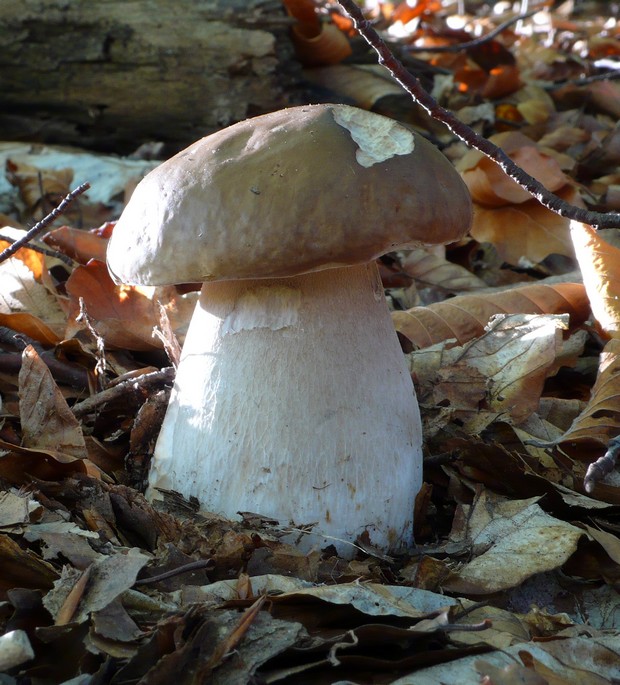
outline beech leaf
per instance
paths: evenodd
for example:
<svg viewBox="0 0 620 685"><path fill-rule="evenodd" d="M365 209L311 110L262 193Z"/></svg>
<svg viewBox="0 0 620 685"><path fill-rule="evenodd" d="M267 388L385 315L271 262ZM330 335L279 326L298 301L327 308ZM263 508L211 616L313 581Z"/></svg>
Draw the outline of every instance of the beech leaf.
<svg viewBox="0 0 620 685"><path fill-rule="evenodd" d="M589 304L584 286L578 283L566 283L553 285L528 285L501 292L483 293L459 296L424 307L415 307L405 311L393 312L392 317L397 331L413 343L416 348L423 348L450 339L456 339L457 343L462 345L473 338L483 334L490 318L495 314L504 313L547 314L570 313L572 327L578 325L587 319L590 311Z"/></svg>
<svg viewBox="0 0 620 685"><path fill-rule="evenodd" d="M601 328L607 336L620 339L620 250L604 240L592 227L573 220L570 225L570 232L581 271L583 276L585 288L590 301L593 314Z"/></svg>
<svg viewBox="0 0 620 685"><path fill-rule="evenodd" d="M42 360L32 345L28 345L22 355L22 365L19 375L19 406L24 446L80 458L86 457L86 447L81 427L56 384L47 366Z"/></svg>
<svg viewBox="0 0 620 685"><path fill-rule="evenodd" d="M561 437L557 442L565 443L594 441L602 446L606 447L610 439L620 434L620 340L614 338L608 342L601 354L598 376L592 390L590 399L586 407L573 422L569 429Z"/></svg>

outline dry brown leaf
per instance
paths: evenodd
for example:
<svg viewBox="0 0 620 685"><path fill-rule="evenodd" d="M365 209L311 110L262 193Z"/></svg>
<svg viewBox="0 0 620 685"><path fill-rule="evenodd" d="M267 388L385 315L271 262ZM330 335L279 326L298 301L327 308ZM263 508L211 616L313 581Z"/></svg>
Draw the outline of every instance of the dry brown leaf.
<svg viewBox="0 0 620 685"><path fill-rule="evenodd" d="M30 213L38 209L42 216L48 213L51 208L56 206L60 200L70 192L70 185L73 179L73 170L68 168L54 170L50 169L39 168L24 162L14 161L7 159L6 164L7 176L12 185L18 187L22 198Z"/></svg>
<svg viewBox="0 0 620 685"><path fill-rule="evenodd" d="M320 24L319 34L313 35L308 33L308 27L298 23L291 28L292 40L298 58L302 65L310 67L316 66L335 65L350 56L352 51L348 38L335 24Z"/></svg>
<svg viewBox="0 0 620 685"><path fill-rule="evenodd" d="M601 354L598 376L592 390L591 398L586 407L574 421L568 430L558 441L564 443L587 442L595 442L606 447L610 439L618 435L620 431L620 339L611 339L607 344Z"/></svg>
<svg viewBox="0 0 620 685"><path fill-rule="evenodd" d="M421 402L477 414L481 409L502 415L504 420L519 424L536 411L546 378L555 373L559 365L572 361L563 358L562 329L565 325L561 315L501 315L491 321L485 334L461 347L446 348L441 345L411 353L409 357L412 373L417 381Z"/></svg>
<svg viewBox="0 0 620 685"><path fill-rule="evenodd" d="M49 451L77 458L86 457L86 447L80 424L71 411L56 384L47 366L41 359L33 347L29 345L25 349L22 356L22 365L19 375L19 405L24 447Z"/></svg>
<svg viewBox="0 0 620 685"><path fill-rule="evenodd" d="M162 347L160 340L153 336L153 329L159 321L159 312L155 303L138 288L130 286L119 286L113 283L105 264L96 260L92 260L86 265L80 265L73 272L66 283L66 289L70 299L70 311L65 337L70 338L83 327L76 320L80 313L80 298L83 299L86 312L93 322L97 332L104 340L108 347L133 350L151 350Z"/></svg>
<svg viewBox="0 0 620 685"><path fill-rule="evenodd" d="M50 232L44 237L44 241L51 247L60 251L83 264L85 264L91 259L95 259L105 263L105 256L107 244L107 239L102 237L100 229L92 231L81 230L67 226L62 226Z"/></svg>
<svg viewBox="0 0 620 685"><path fill-rule="evenodd" d="M573 246L569 233L570 220L545 208L535 198L521 204L494 208L488 208L479 205L475 207L473 223L469 233L479 242L493 243L501 260L510 264L528 267L539 263L551 254L557 254L574 258ZM557 192L557 195L567 202L579 206L583 204L576 189L571 186Z"/></svg>
<svg viewBox="0 0 620 685"><path fill-rule="evenodd" d="M449 292L475 290L487 287L484 281L476 276L464 267L449 261L445 257L445 252L442 248L441 253L431 248L420 247L406 254L401 264L403 271L414 278L423 286L435 286Z"/></svg>
<svg viewBox="0 0 620 685"><path fill-rule="evenodd" d="M451 592L484 595L519 586L526 579L539 573L560 568L576 550L578 542L586 534L582 530L561 520L554 518L543 511L537 503L538 497L522 500L510 500L484 491L473 505L472 510L461 518L466 522L464 529L452 533L451 538L457 539L462 537L471 542L474 558L456 571L445 581L443 587Z"/></svg>
<svg viewBox="0 0 620 685"><path fill-rule="evenodd" d="M25 248L18 251L14 256L0 264L0 312L7 315L18 314L34 317L34 320L25 325L34 329L37 325L36 320L41 321L41 325L51 329L54 335L59 334L64 327L66 318L59 304L58 299L43 283L50 278L42 255L29 249ZM16 234L8 234L8 229L1 230L14 238L22 237L23 232ZM7 247L8 243L0 241L0 249ZM35 339L44 341L34 335ZM20 322L25 323L23 317Z"/></svg>
<svg viewBox="0 0 620 685"><path fill-rule="evenodd" d="M570 233L579 265L582 272L585 287L594 317L605 334L613 338L620 338L620 249L609 244L591 227L576 221L570 221Z"/></svg>
<svg viewBox="0 0 620 685"><path fill-rule="evenodd" d="M0 593L4 594L8 590L16 588L50 588L58 575L53 566L32 552L21 547L19 543L7 535L0 535L0 566L3 570L0 574Z"/></svg>
<svg viewBox="0 0 620 685"><path fill-rule="evenodd" d="M470 191L474 202L490 207L499 207L526 202L531 199L531 194L509 178L497 164L481 153L472 149L458 162L457 167ZM505 132L489 137L493 142L500 147L523 169L542 183L548 190L556 191L565 186L569 181L554 158L537 147L535 142L519 132Z"/></svg>
<svg viewBox="0 0 620 685"><path fill-rule="evenodd" d="M416 348L423 348L453 338L461 345L478 336L482 335L491 317L499 313L513 313L544 314L569 313L571 318L571 326L577 326L588 318L590 310L584 286L577 283L550 285L529 285L501 292L475 294L460 296L425 307L417 307L401 312L393 312L392 316L397 331L411 341Z"/></svg>
<svg viewBox="0 0 620 685"><path fill-rule="evenodd" d="M150 558L137 548L130 548L117 553L97 559L84 574L77 574L71 578L62 578L54 583L54 589L45 596L44 603L57 622L70 620L80 623L86 621L90 613L101 610L117 597L134 585L138 573ZM88 575L87 582L81 584L79 580Z"/></svg>
<svg viewBox="0 0 620 685"><path fill-rule="evenodd" d="M403 92L401 87L391 79L386 71L377 65L336 65L333 66L308 70L304 74L308 81L316 85L333 91L341 96L344 96L357 106L364 109L371 109L378 101L387 96L402 96Z"/></svg>
<svg viewBox="0 0 620 685"><path fill-rule="evenodd" d="M89 460L71 457L56 450L51 450L28 448L10 443L0 439L0 448L4 453L0 463L0 475L5 481L18 486L30 481L33 477L45 481L60 480L72 474L78 473L88 475L98 479L102 477L101 471Z"/></svg>
<svg viewBox="0 0 620 685"><path fill-rule="evenodd" d="M46 324L38 317L26 312L7 314L0 312L0 325L4 326L17 333L21 333L38 342L48 345L54 345L62 341L62 336Z"/></svg>
<svg viewBox="0 0 620 685"><path fill-rule="evenodd" d="M24 263L32 273L35 279L40 279L44 267L44 256L40 253L26 247L17 251L11 259L17 259ZM17 229L7 226L0 229L0 251L3 251L12 244L7 241L2 240L1 236L6 236L15 240L19 239L25 235L26 231L22 229Z"/></svg>

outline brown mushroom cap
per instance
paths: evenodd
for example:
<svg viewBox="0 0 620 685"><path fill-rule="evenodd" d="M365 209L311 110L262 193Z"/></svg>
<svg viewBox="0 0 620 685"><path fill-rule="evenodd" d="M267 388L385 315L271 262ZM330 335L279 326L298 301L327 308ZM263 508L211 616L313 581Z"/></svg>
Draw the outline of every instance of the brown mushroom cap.
<svg viewBox="0 0 620 685"><path fill-rule="evenodd" d="M152 285L234 279L284 277L340 266L369 262L388 251L424 243L441 244L457 240L467 232L471 221L471 200L467 189L450 162L431 144L404 125L380 115L344 105L329 104L290 108L243 121L200 140L150 172L135 190L114 231L108 249L108 266L117 283Z"/></svg>

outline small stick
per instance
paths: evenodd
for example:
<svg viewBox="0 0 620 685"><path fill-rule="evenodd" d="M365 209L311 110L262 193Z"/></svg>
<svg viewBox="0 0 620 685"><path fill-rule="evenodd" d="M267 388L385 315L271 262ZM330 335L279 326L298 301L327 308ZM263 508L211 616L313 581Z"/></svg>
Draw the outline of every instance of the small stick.
<svg viewBox="0 0 620 685"><path fill-rule="evenodd" d="M134 585L141 585L158 582L166 579L192 571L206 569L206 570L213 569L216 563L211 559L195 561L162 573L158 575L145 578L135 581Z"/></svg>
<svg viewBox="0 0 620 685"><path fill-rule="evenodd" d="M427 47L407 46L406 50L408 53L427 52L439 53L454 52L459 52L473 47L477 47L489 41L513 24L530 17L539 12L540 6L523 14L516 15L500 24L494 29L480 37L469 41L452 45L447 45L431 47Z"/></svg>
<svg viewBox="0 0 620 685"><path fill-rule="evenodd" d="M72 411L75 416L79 418L95 411L108 402L131 396L142 399L150 392L163 384L169 384L173 382L176 370L171 366L158 371L143 374L139 376L125 379L73 406Z"/></svg>
<svg viewBox="0 0 620 685"><path fill-rule="evenodd" d="M574 219L599 228L612 227L620 227L620 212L601 213L587 210L571 205L549 191L538 181L518 166L506 153L503 149L479 135L455 116L452 112L440 106L432 96L424 90L418 79L410 73L394 55L384 41L364 16L360 7L352 0L338 0L339 4L353 21L358 32L378 54L378 62L388 70L394 78L431 117L441 122L460 139L498 164L503 171L549 210L564 217Z"/></svg>
<svg viewBox="0 0 620 685"><path fill-rule="evenodd" d="M58 259L69 266L73 267L77 262L66 255L54 250L48 248L44 248L33 244L29 244L28 249L44 255ZM7 243L13 244L18 241L16 239L6 236L0 234L0 241L9 242Z"/></svg>
<svg viewBox="0 0 620 685"><path fill-rule="evenodd" d="M55 208L41 220L34 225L25 235L0 253L0 263L4 262L46 229L53 221L64 213L72 202L80 195L90 188L90 183L83 183L72 191L61 201L59 205Z"/></svg>

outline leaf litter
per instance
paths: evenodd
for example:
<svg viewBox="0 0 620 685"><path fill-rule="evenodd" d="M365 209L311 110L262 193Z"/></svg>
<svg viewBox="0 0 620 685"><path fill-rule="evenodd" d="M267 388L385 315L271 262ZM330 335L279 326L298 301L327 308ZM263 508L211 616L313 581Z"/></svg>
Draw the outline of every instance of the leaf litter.
<svg viewBox="0 0 620 685"><path fill-rule="evenodd" d="M360 542L353 560L340 559L329 546L304 554L281 541L287 524L247 514L238 522L197 511L196 504L170 492L156 509L141 494L195 295L186 288L137 289L114 286L102 261L113 220L145 166L91 155L69 158L52 150L6 148L14 225L39 216L71 182L96 172L108 180L38 243L56 254L23 249L0 267L0 392L3 403L0 443L0 654L7 683L313 683L600 683L620 680L620 526L620 485L613 456L585 491L587 469L610 453L619 431L617 376L617 249L614 231L597 233L550 213L504 178L482 157L467 154L437 123L404 109L393 83L374 67L351 64L308 68L308 80L379 112L393 109L407 122L438 137L469 183L477 208L472 237L437 253L421 250L392 255L382 263L397 326L409 357L425 425L425 483L416 503L416 549L406 558L389 558ZM620 99L614 82L570 83L594 59L606 31L597 15L591 22L558 29L560 36L579 32L591 56L577 57L508 30L496 48L457 53L419 53L435 71L434 90L444 105L498 136L508 153L572 202L615 208L614 120ZM447 30L441 2L423 2L407 21L407 3L398 4L401 19L392 18L387 3L378 19L388 30L401 20L402 44L423 48L454 42L457 32ZM465 21L488 30L491 17L471 15ZM538 22L557 22L559 15L543 7ZM567 81L561 88L545 88L545 81Z"/></svg>

